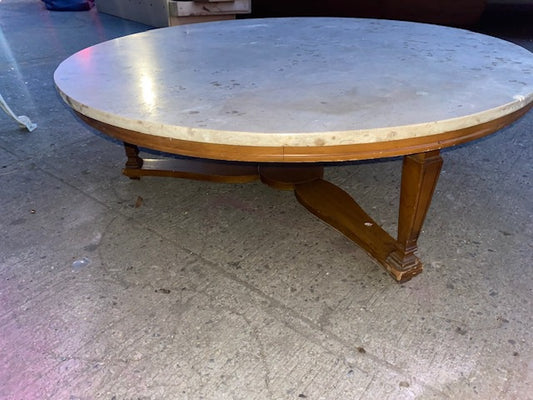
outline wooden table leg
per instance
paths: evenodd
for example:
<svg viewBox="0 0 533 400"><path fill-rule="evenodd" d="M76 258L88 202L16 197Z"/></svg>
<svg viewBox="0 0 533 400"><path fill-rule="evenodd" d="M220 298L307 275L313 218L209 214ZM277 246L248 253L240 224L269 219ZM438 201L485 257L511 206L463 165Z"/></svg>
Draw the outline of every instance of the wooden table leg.
<svg viewBox="0 0 533 400"><path fill-rule="evenodd" d="M124 147L127 159L123 173L128 176L132 179L140 179L139 175L133 174L129 171L136 170L137 172L142 168L143 164L143 159L139 155L139 150L137 146L126 142L124 142Z"/></svg>
<svg viewBox="0 0 533 400"><path fill-rule="evenodd" d="M137 146L129 143L124 142L124 145L127 158L123 174L133 179L139 179L143 176L153 176L182 178L215 182L230 183L245 183L259 179L258 167L258 163L252 163L221 161L195 158L173 158L173 157L153 159L144 159L139 156L139 150Z"/></svg>
<svg viewBox="0 0 533 400"><path fill-rule="evenodd" d="M397 275L398 280L404 279L417 274L422 271L422 263L414 254L417 250L417 241L434 193L443 162L438 150L430 152L406 156L403 161L398 230L397 248L389 256L386 261L392 273Z"/></svg>
<svg viewBox="0 0 533 400"><path fill-rule="evenodd" d="M417 249L417 241L435 188L442 164L442 160L438 151L404 156L402 175L400 209L398 227L398 239L395 239L378 225L355 201L350 195L332 183L319 179L295 185L294 190L298 201L314 214L337 229L362 248L379 263L399 282L407 281L422 271L422 263L414 253Z"/></svg>

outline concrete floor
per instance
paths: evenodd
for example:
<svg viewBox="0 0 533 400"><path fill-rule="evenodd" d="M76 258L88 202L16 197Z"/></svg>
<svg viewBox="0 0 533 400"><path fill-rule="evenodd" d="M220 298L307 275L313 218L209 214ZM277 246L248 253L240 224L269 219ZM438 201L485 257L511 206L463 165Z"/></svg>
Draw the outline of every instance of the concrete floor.
<svg viewBox="0 0 533 400"><path fill-rule="evenodd" d="M100 41L144 30L148 27L91 11L74 13L48 12L39 0L1 0L0 5L0 91L15 113L28 115L39 127L30 134L0 112L0 223L3 231L0 243L0 399L395 399L533 399L533 269L532 112L509 128L480 141L445 151L443 172L419 244L426 271L408 283L398 285L351 242L304 210L289 192L278 192L258 183L231 185L160 178L128 179L119 173L124 159L122 146L84 125L64 105L54 89L52 74L59 62L76 51ZM330 167L326 176L352 194L388 229L395 231L401 159L393 159ZM533 33L513 24L505 30L500 25L493 31L533 50Z"/></svg>

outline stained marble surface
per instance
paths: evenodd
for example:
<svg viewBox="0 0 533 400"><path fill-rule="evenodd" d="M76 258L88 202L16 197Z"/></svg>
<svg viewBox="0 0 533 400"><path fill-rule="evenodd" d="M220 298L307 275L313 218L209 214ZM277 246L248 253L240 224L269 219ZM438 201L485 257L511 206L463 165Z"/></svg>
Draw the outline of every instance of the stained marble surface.
<svg viewBox="0 0 533 400"><path fill-rule="evenodd" d="M60 94L72 108L88 116L107 123L148 134L210 143L268 146L317 146L376 142L436 134L489 121L517 110L533 101L533 53L509 42L464 30L423 24L394 21L327 18L293 18L226 21L158 29L108 41L78 52L59 65L54 76Z"/></svg>

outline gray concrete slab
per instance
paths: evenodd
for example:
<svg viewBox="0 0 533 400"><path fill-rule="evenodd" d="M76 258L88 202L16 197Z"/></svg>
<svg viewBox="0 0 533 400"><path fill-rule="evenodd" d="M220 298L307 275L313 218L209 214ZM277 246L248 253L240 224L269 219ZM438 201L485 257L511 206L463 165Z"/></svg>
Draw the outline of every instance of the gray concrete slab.
<svg viewBox="0 0 533 400"><path fill-rule="evenodd" d="M358 248L300 207L290 192L277 192L259 183L229 185L160 178L128 179L119 174L125 158L120 144L85 126L66 108L53 88L52 71L69 54L99 41L149 28L92 11L75 13L46 11L42 2L34 0L4 0L0 3L1 93L18 114L26 114L40 126L32 134L20 129L6 116L0 115L0 205L0 392L0 399L419 399L532 399L532 239L533 233L531 113L513 125L485 139L444 152L445 166L420 241L420 256L426 263L425 272L406 284L396 284ZM395 229L401 159L330 166L327 177L347 190L391 232ZM522 35L518 42L533 50L533 36Z"/></svg>

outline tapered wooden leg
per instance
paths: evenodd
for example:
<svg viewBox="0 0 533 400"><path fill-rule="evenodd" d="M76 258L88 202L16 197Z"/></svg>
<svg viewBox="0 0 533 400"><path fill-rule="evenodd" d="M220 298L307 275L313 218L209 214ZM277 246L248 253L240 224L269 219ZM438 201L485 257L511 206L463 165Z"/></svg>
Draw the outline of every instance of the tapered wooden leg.
<svg viewBox="0 0 533 400"><path fill-rule="evenodd" d="M398 237L395 251L390 254L386 261L391 272L399 280L406 280L422 271L422 262L414 255L417 250L417 241L423 225L440 173L443 162L438 150L414 155L405 156L403 161L398 228Z"/></svg>
<svg viewBox="0 0 533 400"><path fill-rule="evenodd" d="M417 247L417 242L438 178L442 164L442 160L438 151L405 156L403 164L398 227L398 239L395 239L388 233L361 208L350 195L335 185L317 177L313 179L294 185L295 194L299 202L311 212L338 230L361 247L390 273L398 282L405 282L421 272L423 268L422 263L415 254Z"/></svg>

